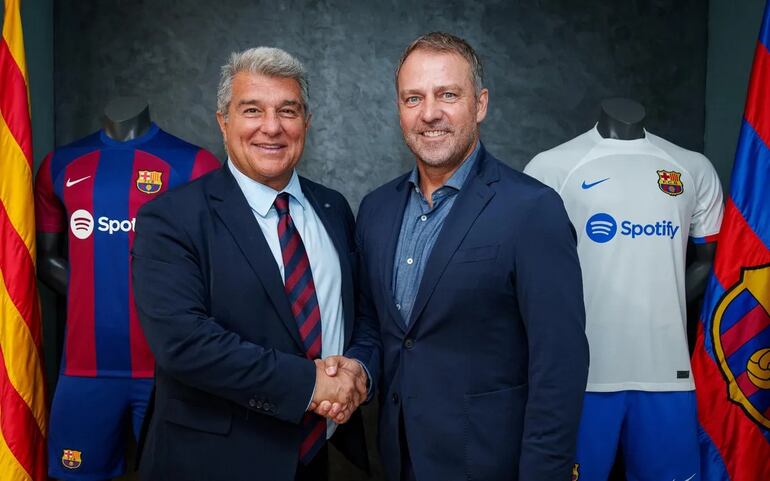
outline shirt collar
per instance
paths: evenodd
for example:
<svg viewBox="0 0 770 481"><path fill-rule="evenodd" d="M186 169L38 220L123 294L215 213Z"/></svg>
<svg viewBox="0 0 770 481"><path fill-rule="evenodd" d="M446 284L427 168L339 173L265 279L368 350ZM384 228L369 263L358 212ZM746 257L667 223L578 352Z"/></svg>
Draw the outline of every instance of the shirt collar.
<svg viewBox="0 0 770 481"><path fill-rule="evenodd" d="M307 200L302 191L298 176L295 169L292 173L289 183L280 192L254 180L244 174L233 165L232 161L228 158L228 166L252 210L262 217L266 217L279 193L286 192L295 199L303 210L306 208Z"/></svg>
<svg viewBox="0 0 770 481"><path fill-rule="evenodd" d="M444 185L446 187L450 187L456 190L461 190L461 189L469 175L476 160L480 149L480 141L477 140L474 148L470 155L464 160L460 166L447 181ZM419 173L416 166L412 171L408 180L412 184L419 189Z"/></svg>

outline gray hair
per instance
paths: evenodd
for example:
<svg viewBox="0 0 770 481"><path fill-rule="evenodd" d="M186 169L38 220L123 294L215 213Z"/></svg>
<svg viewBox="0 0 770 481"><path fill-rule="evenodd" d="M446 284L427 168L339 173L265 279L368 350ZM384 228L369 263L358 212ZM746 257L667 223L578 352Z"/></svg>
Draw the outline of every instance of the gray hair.
<svg viewBox="0 0 770 481"><path fill-rule="evenodd" d="M232 96L232 80L238 72L248 72L267 76L289 78L294 79L299 84L305 116L309 115L309 86L305 69L300 61L282 49L267 47L256 47L240 52L231 53L228 63L221 67L221 76L217 93L217 111L226 118Z"/></svg>
<svg viewBox="0 0 770 481"><path fill-rule="evenodd" d="M398 76L403 65L409 55L416 50L424 50L443 53L453 53L459 55L467 61L470 67L473 85L478 96L483 88L483 68L481 62L474 50L466 40L451 34L443 32L432 32L420 36L411 43L404 51L395 72L396 87L398 90Z"/></svg>

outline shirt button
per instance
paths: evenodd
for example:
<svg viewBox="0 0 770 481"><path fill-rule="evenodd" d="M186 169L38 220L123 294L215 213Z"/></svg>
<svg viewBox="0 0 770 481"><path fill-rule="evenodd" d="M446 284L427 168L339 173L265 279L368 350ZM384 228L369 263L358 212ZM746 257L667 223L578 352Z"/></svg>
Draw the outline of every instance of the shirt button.
<svg viewBox="0 0 770 481"><path fill-rule="evenodd" d="M397 303L396 306L397 310L399 310L400 312L401 308L401 304Z"/></svg>
<svg viewBox="0 0 770 481"><path fill-rule="evenodd" d="M424 222L427 220L427 216L425 215L421 215L420 220Z"/></svg>
<svg viewBox="0 0 770 481"><path fill-rule="evenodd" d="M412 265L414 261L413 258L408 258L406 261L406 262L408 265Z"/></svg>

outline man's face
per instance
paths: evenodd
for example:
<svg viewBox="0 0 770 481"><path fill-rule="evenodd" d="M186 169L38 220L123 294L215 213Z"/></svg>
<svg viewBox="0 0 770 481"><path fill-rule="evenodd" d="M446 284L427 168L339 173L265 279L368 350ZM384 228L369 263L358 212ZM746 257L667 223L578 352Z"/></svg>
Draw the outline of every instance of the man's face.
<svg viewBox="0 0 770 481"><path fill-rule="evenodd" d="M420 162L435 167L452 167L457 165L470 154L478 137L478 124L484 119L487 109L488 92L484 88L476 97L469 63L458 54L417 49L410 54L402 65L398 78L398 98L400 125L407 145Z"/></svg>
<svg viewBox="0 0 770 481"><path fill-rule="evenodd" d="M217 118L230 159L237 169L252 179L279 191L286 186L303 151L306 132L309 127L309 117L306 118L298 82L293 79L243 72L238 72L232 80L232 94L227 117L217 112Z"/></svg>

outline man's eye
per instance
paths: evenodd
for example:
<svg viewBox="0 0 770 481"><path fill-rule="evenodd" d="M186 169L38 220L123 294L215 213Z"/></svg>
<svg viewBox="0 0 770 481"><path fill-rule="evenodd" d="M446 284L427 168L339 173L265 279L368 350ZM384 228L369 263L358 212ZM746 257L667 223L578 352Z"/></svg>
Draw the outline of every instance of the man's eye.
<svg viewBox="0 0 770 481"><path fill-rule="evenodd" d="M419 97L417 96L412 96L405 98L405 103L408 104L415 104L419 102Z"/></svg>
<svg viewBox="0 0 770 481"><path fill-rule="evenodd" d="M298 111L293 109L282 109L280 112L281 115L288 117L295 117L299 115Z"/></svg>
<svg viewBox="0 0 770 481"><path fill-rule="evenodd" d="M448 99L453 99L457 97L457 95L453 92L444 92L443 94L442 92L442 97Z"/></svg>
<svg viewBox="0 0 770 481"><path fill-rule="evenodd" d="M258 113L258 109L253 107L248 108L244 109L243 113L246 114L254 114Z"/></svg>

